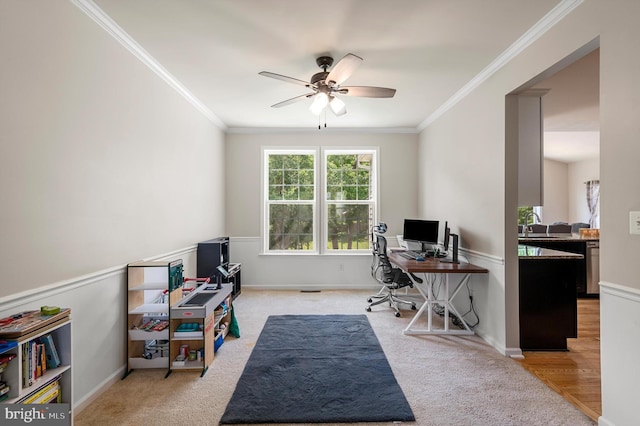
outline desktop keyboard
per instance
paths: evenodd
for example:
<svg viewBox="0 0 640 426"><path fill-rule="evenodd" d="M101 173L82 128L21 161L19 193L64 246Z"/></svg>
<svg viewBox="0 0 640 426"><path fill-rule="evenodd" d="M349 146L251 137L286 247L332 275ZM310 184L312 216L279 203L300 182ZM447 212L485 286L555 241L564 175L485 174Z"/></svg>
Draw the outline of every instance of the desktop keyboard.
<svg viewBox="0 0 640 426"><path fill-rule="evenodd" d="M419 257L424 258L423 254L414 251L408 250L409 251L400 252L399 255L407 259L414 260L418 258Z"/></svg>
<svg viewBox="0 0 640 426"><path fill-rule="evenodd" d="M403 257L410 260L415 260L419 257L424 259L429 258L437 257L438 258L443 258L447 257L447 252L439 252L435 257L433 252L427 252L423 253L410 250L406 251L400 252L398 254Z"/></svg>

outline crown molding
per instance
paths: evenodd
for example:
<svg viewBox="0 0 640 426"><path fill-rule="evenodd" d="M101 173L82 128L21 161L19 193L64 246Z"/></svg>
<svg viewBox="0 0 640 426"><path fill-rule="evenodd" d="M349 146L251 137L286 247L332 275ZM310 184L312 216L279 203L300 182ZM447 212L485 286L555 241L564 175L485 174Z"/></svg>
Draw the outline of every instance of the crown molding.
<svg viewBox="0 0 640 426"><path fill-rule="evenodd" d="M474 90L490 77L497 72L510 61L521 53L529 46L548 31L581 4L585 0L563 0L535 24L485 68L450 98L418 125L417 130L422 131Z"/></svg>
<svg viewBox="0 0 640 426"><path fill-rule="evenodd" d="M76 6L100 26L110 35L126 48L136 57L182 96L217 127L223 131L227 131L227 126L208 108L177 79L170 73L151 55L141 46L112 19L100 8L91 0L69 0Z"/></svg>

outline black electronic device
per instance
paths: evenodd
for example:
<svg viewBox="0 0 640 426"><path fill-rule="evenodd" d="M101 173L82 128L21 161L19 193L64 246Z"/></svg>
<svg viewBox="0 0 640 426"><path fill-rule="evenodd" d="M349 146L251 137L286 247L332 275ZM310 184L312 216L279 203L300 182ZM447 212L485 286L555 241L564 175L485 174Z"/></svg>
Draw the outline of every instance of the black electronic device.
<svg viewBox="0 0 640 426"><path fill-rule="evenodd" d="M459 239L458 235L456 234L451 233L450 235L453 243L452 254L451 258L449 259L444 259L440 260L441 262L450 263L459 263L458 255L458 251Z"/></svg>
<svg viewBox="0 0 640 426"><path fill-rule="evenodd" d="M196 272L198 277L204 278L209 277L213 278L216 274L216 268L221 265L226 268L228 268L229 262L229 237L219 237L207 241L199 242L197 246L197 255Z"/></svg>
<svg viewBox="0 0 640 426"><path fill-rule="evenodd" d="M417 242L421 244L421 251L426 252L430 251L427 246L437 245L439 228L439 221L431 220L405 219L403 229L403 240L408 241Z"/></svg>
<svg viewBox="0 0 640 426"><path fill-rule="evenodd" d="M445 221L444 231L443 248L445 252L448 252L449 248L450 238L450 229L448 226L448 221Z"/></svg>
<svg viewBox="0 0 640 426"><path fill-rule="evenodd" d="M220 265L216 267L216 277L217 287L215 288L219 289L222 288L222 284L223 280L229 279L230 273L223 265Z"/></svg>
<svg viewBox="0 0 640 426"><path fill-rule="evenodd" d="M228 278L230 274L230 273L221 265L216 268L219 273L225 278Z"/></svg>

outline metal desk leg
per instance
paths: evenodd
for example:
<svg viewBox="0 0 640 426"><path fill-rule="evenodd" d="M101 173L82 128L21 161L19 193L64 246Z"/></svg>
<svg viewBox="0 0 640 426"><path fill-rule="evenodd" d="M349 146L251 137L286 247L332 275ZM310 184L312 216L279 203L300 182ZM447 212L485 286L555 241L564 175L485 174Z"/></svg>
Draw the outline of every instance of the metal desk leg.
<svg viewBox="0 0 640 426"><path fill-rule="evenodd" d="M431 328L431 323L432 309L430 301L432 297L431 284L427 284L427 294L425 294L421 284L415 282L414 286L423 297L425 301L424 302L414 316L404 331L404 334L409 334L406 332L410 331L415 322L419 319L426 309L428 312L428 325L429 331Z"/></svg>
<svg viewBox="0 0 640 426"><path fill-rule="evenodd" d="M427 288L427 295L420 285L416 285L417 290L425 297L425 302L417 312L403 332L403 334L410 335L437 334L459 334L470 335L474 334L462 317L451 303L451 302L465 283L470 279L470 274L465 274L461 280L456 285L451 295L449 295L449 274L447 274L445 281L445 290L446 294L444 299L438 300L434 300L432 287L433 281L428 279ZM443 303L445 311L444 329L433 329L433 303ZM449 328L449 310L461 321L466 330L453 330ZM427 329L412 329L415 323L421 316L427 310Z"/></svg>

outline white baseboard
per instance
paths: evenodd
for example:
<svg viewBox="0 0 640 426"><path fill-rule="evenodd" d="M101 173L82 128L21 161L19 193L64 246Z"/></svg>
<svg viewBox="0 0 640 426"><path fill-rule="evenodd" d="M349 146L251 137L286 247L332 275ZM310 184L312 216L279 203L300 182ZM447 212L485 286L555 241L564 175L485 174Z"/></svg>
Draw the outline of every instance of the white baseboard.
<svg viewBox="0 0 640 426"><path fill-rule="evenodd" d="M126 370L126 366L123 366L120 370L116 371L108 377L92 390L92 392L77 400L74 409L74 415L78 415L81 411L90 405L91 403L99 398L101 394L105 391L111 386L123 378Z"/></svg>

